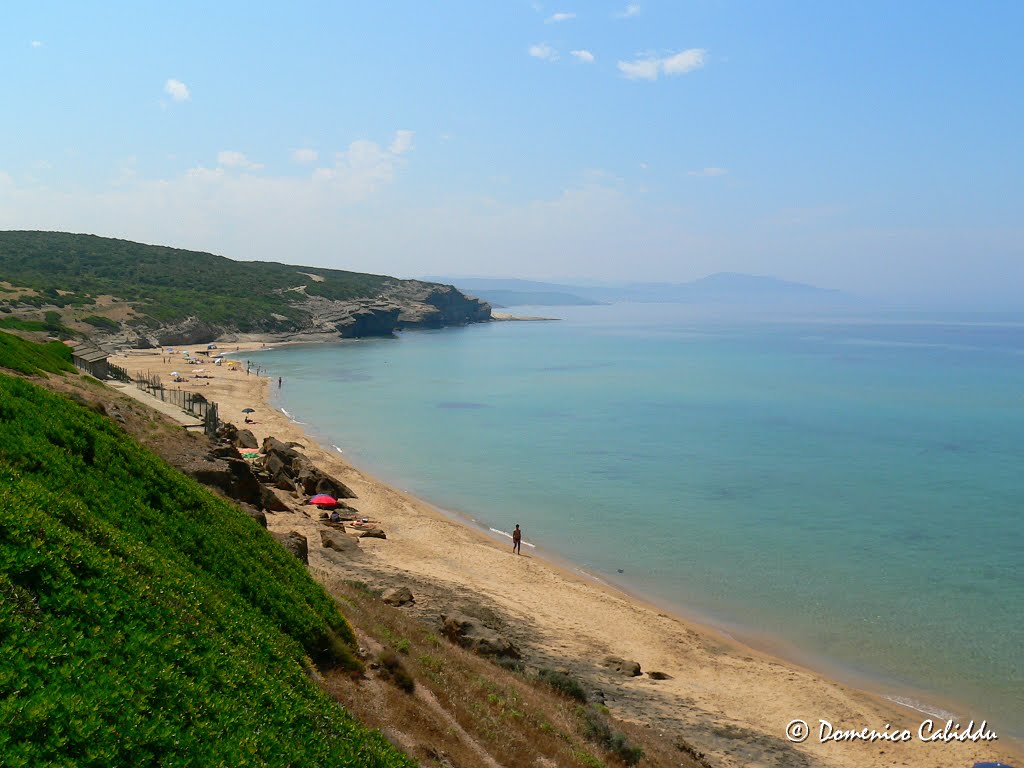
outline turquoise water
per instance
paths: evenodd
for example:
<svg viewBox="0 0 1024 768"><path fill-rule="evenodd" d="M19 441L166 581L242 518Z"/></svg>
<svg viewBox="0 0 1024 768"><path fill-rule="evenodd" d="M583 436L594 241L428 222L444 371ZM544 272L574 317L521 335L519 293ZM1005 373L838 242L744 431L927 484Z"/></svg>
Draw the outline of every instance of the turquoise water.
<svg viewBox="0 0 1024 768"><path fill-rule="evenodd" d="M1024 733L1024 331L1021 320L955 321L911 316L752 320L662 304L557 309L562 323L497 323L343 344L295 347L249 354L284 380L280 404L326 444L341 445L347 458L423 498L506 532L519 522L527 539L599 575L745 635L771 639L798 650L801 660L870 678L885 692L931 704L953 702L956 714L997 724L1006 736Z"/></svg>

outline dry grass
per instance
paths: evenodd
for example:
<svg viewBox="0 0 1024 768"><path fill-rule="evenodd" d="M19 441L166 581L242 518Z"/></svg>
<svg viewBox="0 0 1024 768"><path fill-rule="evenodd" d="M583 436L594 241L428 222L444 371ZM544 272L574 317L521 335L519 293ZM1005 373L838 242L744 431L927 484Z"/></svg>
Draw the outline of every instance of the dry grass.
<svg viewBox="0 0 1024 768"><path fill-rule="evenodd" d="M385 732L425 766L455 766L459 768L491 764L509 768L547 765L593 767L623 765L624 744L643 750L642 766L701 766L693 756L648 729L618 721L604 711L599 718L616 737L613 741L593 729L593 717L601 708L585 708L577 700L556 691L536 674L512 672L455 646L400 610L384 604L374 593L356 584L340 584L332 589L369 656L390 653L400 659L417 684L413 697L388 682L389 673L371 670L365 680L358 681L344 675L327 676L325 687L362 721Z"/></svg>

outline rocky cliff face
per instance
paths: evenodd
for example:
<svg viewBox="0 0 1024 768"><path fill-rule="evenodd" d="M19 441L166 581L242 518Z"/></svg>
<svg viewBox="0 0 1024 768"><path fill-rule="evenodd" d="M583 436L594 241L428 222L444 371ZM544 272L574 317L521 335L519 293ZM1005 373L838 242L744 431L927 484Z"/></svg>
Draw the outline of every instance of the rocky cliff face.
<svg viewBox="0 0 1024 768"><path fill-rule="evenodd" d="M266 335L295 339L309 336L351 338L387 336L401 329L435 328L481 322L491 320L491 308L488 303L466 295L451 286L415 281L396 281L378 298L341 301L300 293L297 299L291 299L291 305L301 310L305 318L300 326L286 333ZM120 344L141 348L205 343L219 340L230 341L238 338L234 329L214 326L192 317L183 321L154 330L128 329L102 340L110 344Z"/></svg>
<svg viewBox="0 0 1024 768"><path fill-rule="evenodd" d="M492 315L490 305L475 298L467 296L451 286L433 286L417 301L404 308L398 319L400 328L436 328L446 326L488 321Z"/></svg>

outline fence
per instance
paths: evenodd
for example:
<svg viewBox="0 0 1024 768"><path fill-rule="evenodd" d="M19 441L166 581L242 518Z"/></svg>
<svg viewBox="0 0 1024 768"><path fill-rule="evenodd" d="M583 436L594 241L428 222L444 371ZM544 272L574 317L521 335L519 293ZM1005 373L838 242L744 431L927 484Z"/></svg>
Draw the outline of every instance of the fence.
<svg viewBox="0 0 1024 768"><path fill-rule="evenodd" d="M219 416L219 408L216 403L208 400L201 394L179 389L169 389L165 388L159 376L152 374L144 374L140 372L135 377L136 386L141 390L145 391L162 401L172 403L187 412L203 420L204 432L211 437L215 437L220 425Z"/></svg>
<svg viewBox="0 0 1024 768"><path fill-rule="evenodd" d="M107 373L108 377L124 382L128 383L132 382L132 378L126 369L108 362L107 367Z"/></svg>

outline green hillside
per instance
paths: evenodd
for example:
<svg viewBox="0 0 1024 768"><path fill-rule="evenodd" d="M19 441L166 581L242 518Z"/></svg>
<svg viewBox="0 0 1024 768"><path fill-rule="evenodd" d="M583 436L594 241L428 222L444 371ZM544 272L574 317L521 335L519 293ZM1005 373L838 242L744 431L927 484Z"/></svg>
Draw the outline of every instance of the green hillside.
<svg viewBox="0 0 1024 768"><path fill-rule="evenodd" d="M0 291L0 304L33 303L37 305L86 306L93 304L97 296L109 295L139 303L136 309L143 322L152 325L174 322L193 315L210 324L245 331L292 330L301 323L304 313L291 304L304 296L291 290L303 284L307 295L339 300L378 296L385 287L403 282L384 276L267 262L241 262L210 254L82 234L27 231L0 231L0 279L18 287L34 289L39 295L17 299ZM312 280L305 272L317 275L322 281Z"/></svg>
<svg viewBox="0 0 1024 768"><path fill-rule="evenodd" d="M0 374L0 723L0 755L7 766L266 765L411 766L412 762L334 703L310 680L311 665L356 669L353 634L331 598L308 575L304 567L244 513L165 464L100 415L20 378ZM0 335L0 368L53 364L53 349L42 349L35 355Z"/></svg>

